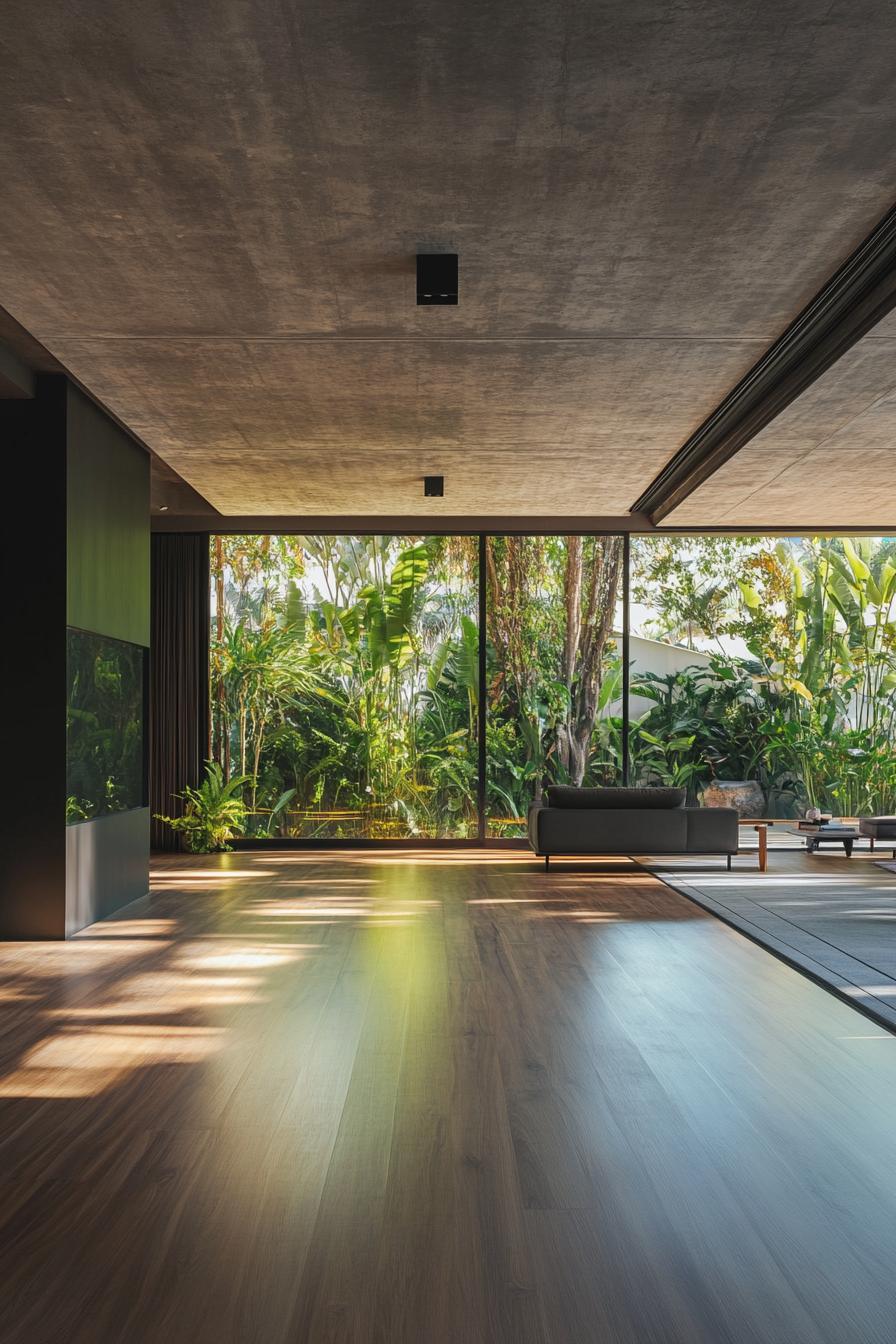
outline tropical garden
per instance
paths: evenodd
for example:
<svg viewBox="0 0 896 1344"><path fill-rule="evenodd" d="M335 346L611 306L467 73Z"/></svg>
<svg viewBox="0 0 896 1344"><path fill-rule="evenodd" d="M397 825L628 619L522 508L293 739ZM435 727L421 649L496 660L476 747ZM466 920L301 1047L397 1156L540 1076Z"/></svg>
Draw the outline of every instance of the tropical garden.
<svg viewBox="0 0 896 1344"><path fill-rule="evenodd" d="M244 776L245 834L260 837L279 835L379 838L476 835L477 821L478 625L478 543L475 538L374 536L226 536L212 539L211 719L213 754L225 778Z"/></svg>
<svg viewBox="0 0 896 1344"><path fill-rule="evenodd" d="M211 739L223 780L244 776L242 833L253 836L291 835L317 838L476 837L479 825L480 639L479 635L479 538L442 536L260 537L220 536L212 540ZM485 699L487 734L486 810L491 834L518 833L530 802L548 779L616 779L619 771L619 736L601 735L600 718L619 683L619 651L612 635L622 555L621 539L489 537L484 546L487 609Z"/></svg>
<svg viewBox="0 0 896 1344"><path fill-rule="evenodd" d="M810 804L840 817L894 812L896 801L896 538L640 538L633 544L632 597L648 614L642 633L702 653L700 664L665 676L646 674L634 679L639 695L654 702L648 713L631 726L633 756L641 779L682 783L695 798L712 779L754 780L761 786L767 816L798 816Z"/></svg>
<svg viewBox="0 0 896 1344"><path fill-rule="evenodd" d="M622 651L623 544L620 537L476 536L218 536L211 541L212 625L210 636L212 761L207 782L228 808L227 836L350 838L474 838L480 827L479 736L482 713L485 733L484 828L489 836L523 835L527 808L549 782L621 783L626 753L632 781L682 784L695 800L713 780L752 780L761 786L767 815L795 815L812 803L840 815L896 810L896 757L892 748L896 698L896 540L876 538L633 538L630 565L631 620L639 651L630 669L633 714L624 713ZM671 672L650 666L650 648L675 646L678 666ZM485 603L484 680L480 685L480 576Z"/></svg>

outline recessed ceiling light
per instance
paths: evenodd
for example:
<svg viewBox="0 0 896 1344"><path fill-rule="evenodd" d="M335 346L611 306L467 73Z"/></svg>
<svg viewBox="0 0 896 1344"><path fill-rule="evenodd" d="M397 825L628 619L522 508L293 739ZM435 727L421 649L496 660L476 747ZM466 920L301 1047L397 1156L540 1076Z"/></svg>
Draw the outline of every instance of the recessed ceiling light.
<svg viewBox="0 0 896 1344"><path fill-rule="evenodd" d="M417 254L417 296L416 300L418 305L458 305L458 254L438 253L436 254Z"/></svg>

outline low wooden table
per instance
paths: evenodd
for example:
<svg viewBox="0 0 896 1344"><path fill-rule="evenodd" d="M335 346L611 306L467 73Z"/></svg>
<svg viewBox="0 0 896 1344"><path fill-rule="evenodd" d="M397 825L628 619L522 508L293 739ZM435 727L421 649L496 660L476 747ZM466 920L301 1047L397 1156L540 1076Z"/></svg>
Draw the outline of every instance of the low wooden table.
<svg viewBox="0 0 896 1344"><path fill-rule="evenodd" d="M820 844L830 842L843 843L847 857L851 857L854 842L863 836L857 824L853 825L847 824L820 828L821 833L800 830L789 822L781 819L753 818L739 818L739 825L752 825L758 835L758 867L760 872L766 872L768 864L768 828L772 826L786 824L791 834L807 839L806 853L817 852ZM894 858L896 858L896 847L894 847ZM889 848L889 841L883 843ZM871 846L873 850L874 843L872 838Z"/></svg>
<svg viewBox="0 0 896 1344"><path fill-rule="evenodd" d="M752 825L758 835L758 862L759 872L767 872L768 853L767 836L769 827L775 825L775 821L771 819L753 818L739 818L739 825Z"/></svg>

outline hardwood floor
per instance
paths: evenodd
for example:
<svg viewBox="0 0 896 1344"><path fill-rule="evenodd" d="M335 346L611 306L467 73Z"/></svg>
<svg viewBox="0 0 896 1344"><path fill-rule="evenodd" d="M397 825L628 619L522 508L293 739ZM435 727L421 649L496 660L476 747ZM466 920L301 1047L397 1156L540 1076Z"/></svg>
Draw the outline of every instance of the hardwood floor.
<svg viewBox="0 0 896 1344"><path fill-rule="evenodd" d="M685 899L631 866L542 866L516 854L436 851L400 854L269 853L157 861L152 896L67 943L0 947L0 1339L5 1344L262 1344L367 1341L385 1344L890 1344L893 1338L892 1270L896 1249L896 1039Z"/></svg>

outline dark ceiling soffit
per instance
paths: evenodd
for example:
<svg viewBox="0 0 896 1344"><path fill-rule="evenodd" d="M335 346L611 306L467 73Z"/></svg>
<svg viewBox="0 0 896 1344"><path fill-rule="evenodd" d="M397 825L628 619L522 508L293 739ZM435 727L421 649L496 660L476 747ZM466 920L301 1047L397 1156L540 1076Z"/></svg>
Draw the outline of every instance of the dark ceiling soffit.
<svg viewBox="0 0 896 1344"><path fill-rule="evenodd" d="M151 511L163 515L169 513L175 517L185 515L193 517L204 516L212 520L220 517L217 510L164 460L151 450Z"/></svg>
<svg viewBox="0 0 896 1344"><path fill-rule="evenodd" d="M29 399L34 397L35 383L33 372L14 352L4 345L0 344L0 399Z"/></svg>
<svg viewBox="0 0 896 1344"><path fill-rule="evenodd" d="M23 327L4 308L0 307L0 343L28 369L33 373L51 373L63 371L61 364Z"/></svg>
<svg viewBox="0 0 896 1344"><path fill-rule="evenodd" d="M86 397L114 424L145 452L151 452L145 442L35 338L4 309L0 306L0 341L5 349L28 370L32 377L33 386L31 392L17 395L30 397L36 395L36 377L64 377ZM0 365L0 382L2 378L3 369ZM0 391L0 396L11 394Z"/></svg>
<svg viewBox="0 0 896 1344"><path fill-rule="evenodd" d="M896 210L895 206L758 362L676 454L635 503L632 511L645 513L656 525L789 405L896 306Z"/></svg>
<svg viewBox="0 0 896 1344"><path fill-rule="evenodd" d="M896 534L896 519L891 527L870 526L865 523L849 526L770 525L758 523L751 526L655 528L645 515L634 515L583 518L579 517L420 517L350 516L334 517L187 515L168 514L152 516L153 532L224 534L315 534L332 535L423 534L476 535L482 532L491 534L560 535L589 534L679 536L731 535L752 536L846 536Z"/></svg>
<svg viewBox="0 0 896 1344"><path fill-rule="evenodd" d="M593 517L510 517L432 516L275 516L189 515L168 513L151 517L152 530L160 532L196 532L214 534L320 534L324 535L418 533L461 535L476 535L482 532L497 534L534 534L557 535L584 533L621 534L632 531L654 531L647 517L635 515Z"/></svg>
<svg viewBox="0 0 896 1344"><path fill-rule="evenodd" d="M59 372L38 375L40 380L63 379L74 387L133 443L147 456L151 456L151 451L146 443L117 415L86 386L62 365Z"/></svg>

